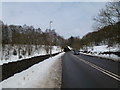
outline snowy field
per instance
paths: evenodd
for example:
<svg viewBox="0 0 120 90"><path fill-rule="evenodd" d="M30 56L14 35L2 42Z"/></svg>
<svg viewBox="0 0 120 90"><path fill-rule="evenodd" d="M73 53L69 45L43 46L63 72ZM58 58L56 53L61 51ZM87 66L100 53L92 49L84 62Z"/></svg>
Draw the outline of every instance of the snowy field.
<svg viewBox="0 0 120 90"><path fill-rule="evenodd" d="M61 53L51 58L45 60L39 63L34 65L26 70L16 74L13 76L1 82L0 85L3 88L60 88L61 86L61 75L62 77L61 73L62 75L61 60L61 56L65 54L63 53L65 52Z"/></svg>
<svg viewBox="0 0 120 90"><path fill-rule="evenodd" d="M48 48L50 48L48 46L40 45L34 46L36 45L30 45L32 46L26 45L16 45L12 46L10 45L6 45L2 48L2 52L1 50L0 55L1 53L0 58L0 65L3 65L4 63L15 62L19 60L23 60L27 58L31 58L36 56L45 55L49 54L50 52ZM52 54L56 53L61 52L61 48L58 46L52 46Z"/></svg>
<svg viewBox="0 0 120 90"><path fill-rule="evenodd" d="M109 52L110 51L110 52L116 52L119 51L120 52L120 48L119 48L120 46L119 45L115 45L115 46L108 48L107 45L101 45L101 46L93 46L93 47L88 47L88 52L90 51L91 53L83 53L83 54L92 55L92 56L98 56L98 57L108 58L108 59L111 59L115 61L120 61L120 57L114 54L110 54L110 55L109 54L99 54L104 52ZM82 48L80 51L84 51ZM82 52L81 53L82 53Z"/></svg>

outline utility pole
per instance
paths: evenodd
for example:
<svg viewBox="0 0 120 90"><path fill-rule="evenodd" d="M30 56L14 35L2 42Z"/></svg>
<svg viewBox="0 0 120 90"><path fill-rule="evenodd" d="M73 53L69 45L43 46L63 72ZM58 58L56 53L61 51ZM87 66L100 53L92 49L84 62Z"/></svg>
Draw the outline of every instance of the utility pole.
<svg viewBox="0 0 120 90"><path fill-rule="evenodd" d="M51 33L52 35L51 30L53 21L50 21L50 33L49 31L50 37L50 57L52 57L52 37Z"/></svg>

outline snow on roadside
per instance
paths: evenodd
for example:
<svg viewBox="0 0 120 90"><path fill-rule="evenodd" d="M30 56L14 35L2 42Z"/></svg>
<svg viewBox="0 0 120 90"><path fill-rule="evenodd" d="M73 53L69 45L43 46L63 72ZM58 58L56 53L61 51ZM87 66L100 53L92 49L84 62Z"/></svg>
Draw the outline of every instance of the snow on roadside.
<svg viewBox="0 0 120 90"><path fill-rule="evenodd" d="M96 56L109 59L116 61L120 61L120 57L116 55L112 54L108 55L110 54L99 54L105 52L109 52L109 48L111 52L113 52L120 51L119 46L120 45L116 45L112 47L108 48L108 46L106 45L100 45L102 46L98 46L88 47L88 51L93 52L91 53L84 53L80 52L83 54L89 55L92 56ZM80 51L85 51L81 49Z"/></svg>
<svg viewBox="0 0 120 90"><path fill-rule="evenodd" d="M79 52L82 54L88 55L91 56L95 56L108 59L112 59L111 60L120 62L120 57L118 57L118 56L113 54L109 55L108 54L104 55L106 54L101 55L97 54L85 53Z"/></svg>
<svg viewBox="0 0 120 90"><path fill-rule="evenodd" d="M2 85L2 88L60 88L61 86L61 75L62 77L61 72L62 72L61 69L62 71L61 66L61 57L64 53L65 52L61 53L51 58L45 60L39 63L34 65L26 70L16 74L13 76L1 82L0 85Z"/></svg>
<svg viewBox="0 0 120 90"><path fill-rule="evenodd" d="M108 45L102 45L98 46L88 47L88 51L99 53L102 52L109 52L109 50L110 48L110 51L115 52L120 50L118 45L116 45L112 47L109 47L108 49Z"/></svg>
<svg viewBox="0 0 120 90"><path fill-rule="evenodd" d="M97 55L97 56L105 58L114 60L115 61L120 61L120 57L116 56L118 55L110 54L111 55L105 54L107 55L104 54L102 55Z"/></svg>

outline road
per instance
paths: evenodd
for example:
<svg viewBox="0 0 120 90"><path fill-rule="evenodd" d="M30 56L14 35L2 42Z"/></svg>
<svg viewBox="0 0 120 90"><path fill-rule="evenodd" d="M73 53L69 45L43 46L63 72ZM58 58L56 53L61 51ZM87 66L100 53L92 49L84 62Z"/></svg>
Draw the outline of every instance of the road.
<svg viewBox="0 0 120 90"><path fill-rule="evenodd" d="M78 55L74 55L73 52L66 52L62 58L62 88L118 88L120 86L119 82L120 84L120 77L118 72L120 72L119 69L120 63L109 60L101 59L96 57L92 57L85 55L82 54Z"/></svg>

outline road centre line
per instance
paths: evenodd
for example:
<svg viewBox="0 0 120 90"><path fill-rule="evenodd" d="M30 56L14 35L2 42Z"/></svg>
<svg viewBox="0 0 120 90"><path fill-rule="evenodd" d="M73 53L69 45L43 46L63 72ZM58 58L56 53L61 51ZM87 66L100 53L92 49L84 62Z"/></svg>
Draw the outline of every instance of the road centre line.
<svg viewBox="0 0 120 90"><path fill-rule="evenodd" d="M120 76L111 72L100 67L94 64L83 59L79 58L76 56L72 54L72 55L81 61L85 63L93 68L94 68L103 73L119 81L120 81Z"/></svg>

